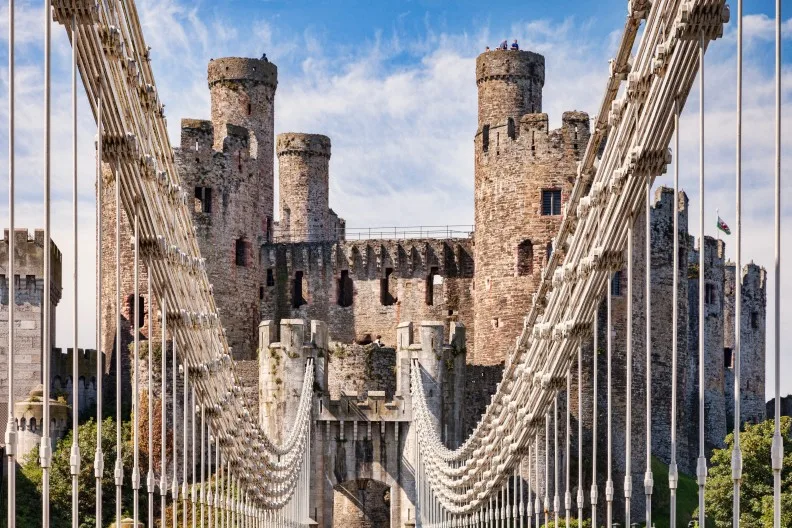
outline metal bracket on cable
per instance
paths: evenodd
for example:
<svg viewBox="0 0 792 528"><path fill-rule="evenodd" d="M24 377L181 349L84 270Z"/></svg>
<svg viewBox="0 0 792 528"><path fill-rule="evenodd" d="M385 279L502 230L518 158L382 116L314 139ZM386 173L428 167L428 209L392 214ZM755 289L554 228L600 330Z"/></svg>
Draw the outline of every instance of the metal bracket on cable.
<svg viewBox="0 0 792 528"><path fill-rule="evenodd" d="M71 24L73 17L79 25L99 23L99 3L94 0L52 0L52 8L53 20L59 23L67 26Z"/></svg>

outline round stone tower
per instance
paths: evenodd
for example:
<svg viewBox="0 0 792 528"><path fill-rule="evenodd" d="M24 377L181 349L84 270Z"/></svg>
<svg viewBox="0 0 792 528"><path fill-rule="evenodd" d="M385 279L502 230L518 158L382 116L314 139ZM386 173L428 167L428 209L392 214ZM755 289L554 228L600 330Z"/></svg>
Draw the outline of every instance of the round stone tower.
<svg viewBox="0 0 792 528"><path fill-rule="evenodd" d="M305 242L329 240L335 239L335 224L331 219L329 212L329 161L331 153L330 137L316 134L284 133L277 136L277 152L279 168L280 218L279 235L290 242Z"/></svg>
<svg viewBox="0 0 792 528"><path fill-rule="evenodd" d="M269 239L271 235L268 223L273 218L274 200L274 168L273 149L274 127L274 101L277 84L277 66L269 61L249 58L230 57L210 60L208 67L208 82L211 98L211 119L214 130L214 145L216 150L222 150L223 141L228 134L228 125L237 125L249 130L250 157L255 158L256 175L259 180L258 221L263 223L263 228Z"/></svg>
<svg viewBox="0 0 792 528"><path fill-rule="evenodd" d="M495 50L479 55L476 62L476 79L478 90L478 119L479 129L486 125L493 127L511 117L516 120L525 114L540 113L542 109L542 93L545 77L545 60L543 56L529 51L505 51Z"/></svg>
<svg viewBox="0 0 792 528"><path fill-rule="evenodd" d="M474 352L470 362L481 365L491 365L503 362L521 331L524 318L531 306L533 292L552 249L551 242L556 234L562 218L561 210L576 176L576 162L588 142L588 116L575 112L564 113L562 129L549 131L547 114L542 114L542 90L545 78L544 57L533 52L496 50L479 55L476 64L476 80L478 88L478 128L475 140L475 199Z"/></svg>

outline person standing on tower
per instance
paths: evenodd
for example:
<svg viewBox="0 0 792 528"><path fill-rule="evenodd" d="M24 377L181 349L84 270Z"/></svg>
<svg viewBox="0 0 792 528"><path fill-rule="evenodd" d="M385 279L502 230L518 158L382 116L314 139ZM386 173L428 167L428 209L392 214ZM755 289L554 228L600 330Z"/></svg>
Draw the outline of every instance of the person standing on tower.
<svg viewBox="0 0 792 528"><path fill-rule="evenodd" d="M515 39L511 45L511 50L514 51L518 51L519 49L519 47L517 39Z"/></svg>

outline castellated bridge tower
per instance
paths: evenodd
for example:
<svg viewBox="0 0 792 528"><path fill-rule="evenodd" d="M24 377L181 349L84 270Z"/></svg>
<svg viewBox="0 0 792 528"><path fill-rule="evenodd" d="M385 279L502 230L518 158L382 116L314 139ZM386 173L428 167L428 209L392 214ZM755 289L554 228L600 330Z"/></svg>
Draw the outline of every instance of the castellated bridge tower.
<svg viewBox="0 0 792 528"><path fill-rule="evenodd" d="M331 142L329 137L317 134L284 133L278 135L276 145L279 167L279 179L280 219L278 229L278 241L291 242L307 242L338 240L337 217L329 208L329 162L331 154Z"/></svg>
<svg viewBox="0 0 792 528"><path fill-rule="evenodd" d="M480 365L493 365L503 362L522 329L523 319L530 308L534 289L552 248L552 242L561 223L563 208L575 179L577 163L585 150L589 137L589 116L581 112L564 112L561 130L549 130L547 114L542 113L542 90L545 78L545 61L542 55L526 51L496 51L480 54L476 63L476 80L478 88L478 127L475 138L475 266L474 287L475 321L474 325L476 349L470 362Z"/></svg>
<svg viewBox="0 0 792 528"><path fill-rule="evenodd" d="M260 245L272 239L274 169L273 158L274 97L277 84L277 67L266 60L242 58L213 59L208 66L208 83L211 94L211 120L183 119L181 125L181 146L175 150L176 163L185 189L194 195L193 218L202 255L206 260L207 271L232 353L236 360L254 358L257 345L258 307L261 282L258 254Z"/></svg>

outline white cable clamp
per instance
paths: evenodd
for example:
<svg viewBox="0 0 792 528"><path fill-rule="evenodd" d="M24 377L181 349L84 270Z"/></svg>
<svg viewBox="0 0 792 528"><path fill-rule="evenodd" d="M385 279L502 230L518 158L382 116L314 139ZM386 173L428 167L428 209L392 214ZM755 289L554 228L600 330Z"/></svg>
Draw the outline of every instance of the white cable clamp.
<svg viewBox="0 0 792 528"><path fill-rule="evenodd" d="M140 472L138 467L133 467L131 479L132 483L132 489L135 490L139 490L141 481L140 476Z"/></svg>
<svg viewBox="0 0 792 528"><path fill-rule="evenodd" d="M606 482L606 487L605 491L606 501L611 502L613 501L614 495L615 494L613 481L609 479Z"/></svg>
<svg viewBox="0 0 792 528"><path fill-rule="evenodd" d="M783 466L783 455L784 451L783 446L783 440L780 434L777 431L774 435L772 443L771 452L772 467L773 471L781 471Z"/></svg>
<svg viewBox="0 0 792 528"><path fill-rule="evenodd" d="M78 475L79 473L81 461L79 446L76 441L71 445L70 456L70 467L71 475L74 476Z"/></svg>
<svg viewBox="0 0 792 528"><path fill-rule="evenodd" d="M104 459L103 452L99 446L95 451L94 464L94 474L95 478L100 479L103 477L104 469Z"/></svg>
<svg viewBox="0 0 792 528"><path fill-rule="evenodd" d="M649 496L652 495L654 483L653 474L651 470L645 472L644 479L644 483L645 495Z"/></svg>
<svg viewBox="0 0 792 528"><path fill-rule="evenodd" d="M697 483L699 486L703 486L706 484L707 474L707 468L706 457L700 456L697 460Z"/></svg>
<svg viewBox="0 0 792 528"><path fill-rule="evenodd" d="M43 437L40 442L40 447L39 451L40 455L40 464L42 468L46 468L50 467L52 454L49 438L45 438Z"/></svg>
<svg viewBox="0 0 792 528"><path fill-rule="evenodd" d="M124 474L123 469L123 465L121 459L117 456L115 461L114 470L114 478L116 486L121 486L123 482L123 476Z"/></svg>

